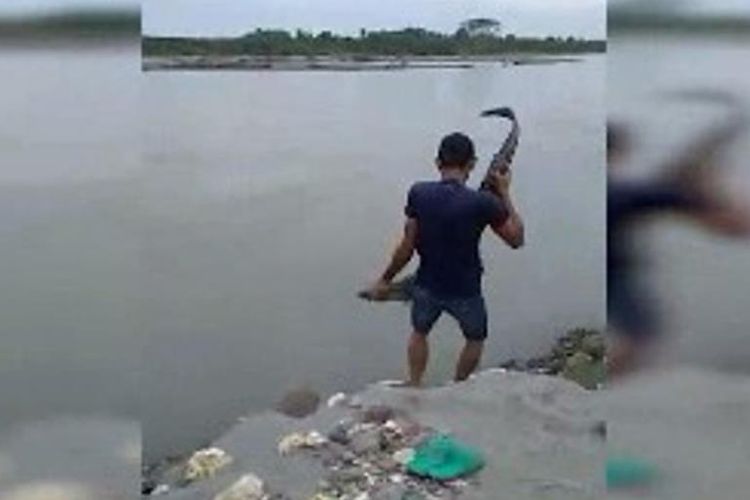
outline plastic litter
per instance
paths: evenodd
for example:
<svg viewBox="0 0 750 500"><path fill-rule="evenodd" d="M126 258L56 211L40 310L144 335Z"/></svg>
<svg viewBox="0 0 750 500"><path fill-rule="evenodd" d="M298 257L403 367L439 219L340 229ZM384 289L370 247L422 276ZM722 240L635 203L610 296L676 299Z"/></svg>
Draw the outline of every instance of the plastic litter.
<svg viewBox="0 0 750 500"><path fill-rule="evenodd" d="M290 434L282 438L278 446L278 452L282 455L287 455L301 448L316 448L324 444L329 440L317 431L311 431L307 433L302 433L298 432Z"/></svg>
<svg viewBox="0 0 750 500"><path fill-rule="evenodd" d="M279 443L279 451L283 456L295 451L315 458L323 465L325 474L319 481L314 495L306 500L436 500L442 498L453 498L469 486L468 482L454 476L455 472L447 474L419 475L408 471L408 464L419 463L415 458L418 454L414 447L418 443L426 443L431 437L439 435L435 429L425 426L414 420L401 410L381 405L375 405L353 411L351 416L338 421L325 438L317 432L296 432L281 439ZM451 438L444 437L450 451L469 466L467 470L459 468L458 474L469 475L483 465L483 460L479 457L480 466L476 463L478 454L468 447L454 447L455 441Z"/></svg>
<svg viewBox="0 0 750 500"><path fill-rule="evenodd" d="M164 484L159 484L161 485L156 486L150 495L153 496L165 495L169 493L170 492L170 488L168 485Z"/></svg>
<svg viewBox="0 0 750 500"><path fill-rule="evenodd" d="M652 464L648 462L634 457L621 456L619 457L609 457L606 463L606 480L607 488L619 489L646 486L652 483L657 479L658 473L657 468Z"/></svg>
<svg viewBox="0 0 750 500"><path fill-rule="evenodd" d="M410 448L405 448L395 452L393 455L393 459L398 463L402 465L406 465L414 459L416 453L414 449Z"/></svg>
<svg viewBox="0 0 750 500"><path fill-rule="evenodd" d="M213 477L219 470L232 462L232 457L223 450L213 447L200 450L195 452L188 461L186 467L184 475L184 479L189 482L203 479Z"/></svg>
<svg viewBox="0 0 750 500"><path fill-rule="evenodd" d="M479 451L458 441L450 436L442 434L430 438L416 448L414 456L407 466L408 472L419 476L427 477L443 481L467 476L478 472L486 463L484 458Z"/></svg>

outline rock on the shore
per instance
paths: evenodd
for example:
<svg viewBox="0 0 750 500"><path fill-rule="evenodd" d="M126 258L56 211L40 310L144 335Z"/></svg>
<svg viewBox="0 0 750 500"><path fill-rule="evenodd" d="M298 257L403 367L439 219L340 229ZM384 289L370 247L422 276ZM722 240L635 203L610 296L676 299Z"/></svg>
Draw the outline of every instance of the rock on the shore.
<svg viewBox="0 0 750 500"><path fill-rule="evenodd" d="M595 333L591 333L583 338L581 344L581 350L589 355L594 359L602 359L606 353L606 343L603 335Z"/></svg>
<svg viewBox="0 0 750 500"><path fill-rule="evenodd" d="M562 373L563 377L579 384L584 388L592 390L597 388L604 380L603 364L598 362L591 356L584 352L577 352L567 358Z"/></svg>
<svg viewBox="0 0 750 500"><path fill-rule="evenodd" d="M559 339L547 354L524 361L512 359L500 365L500 367L509 370L561 376L577 383L587 389L597 389L604 384L606 376L605 362L606 346L603 334L595 330L578 328L569 331Z"/></svg>
<svg viewBox="0 0 750 500"><path fill-rule="evenodd" d="M316 412L321 402L321 398L319 394L311 388L307 387L300 387L287 392L275 406L276 411L287 416L294 418L303 418Z"/></svg>

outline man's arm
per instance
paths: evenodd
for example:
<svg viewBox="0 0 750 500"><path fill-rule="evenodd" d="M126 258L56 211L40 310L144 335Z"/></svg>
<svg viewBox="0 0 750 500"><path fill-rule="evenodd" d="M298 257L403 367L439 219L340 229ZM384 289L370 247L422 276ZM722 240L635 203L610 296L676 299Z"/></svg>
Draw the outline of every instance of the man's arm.
<svg viewBox="0 0 750 500"><path fill-rule="evenodd" d="M494 233L513 249L521 248L525 242L525 230L522 218L516 209L512 201L509 191L496 193L508 211L508 215L503 221L490 224Z"/></svg>
<svg viewBox="0 0 750 500"><path fill-rule="evenodd" d="M417 223L415 218L407 218L404 228L403 236L393 252L390 262L378 281L389 284L393 279L410 261L414 253L416 246L416 241Z"/></svg>
<svg viewBox="0 0 750 500"><path fill-rule="evenodd" d="M728 237L741 238L746 238L750 237L750 206L743 205L738 202L727 201L723 203L717 203L690 213L689 217L707 230L720 235Z"/></svg>
<svg viewBox="0 0 750 500"><path fill-rule="evenodd" d="M510 186L512 178L512 173L510 169L493 172L488 179L491 188L491 192L499 199L499 201L505 208L507 215L498 220L491 222L490 225L494 233L513 249L521 248L525 242L525 230L522 218L516 209L510 194Z"/></svg>
<svg viewBox="0 0 750 500"><path fill-rule="evenodd" d="M363 292L363 296L371 300L384 300L390 291L390 285L392 281L403 269L409 262L413 256L416 247L417 227L417 222L415 218L411 217L407 217L402 238L394 250L389 263L386 269L374 284L368 289Z"/></svg>

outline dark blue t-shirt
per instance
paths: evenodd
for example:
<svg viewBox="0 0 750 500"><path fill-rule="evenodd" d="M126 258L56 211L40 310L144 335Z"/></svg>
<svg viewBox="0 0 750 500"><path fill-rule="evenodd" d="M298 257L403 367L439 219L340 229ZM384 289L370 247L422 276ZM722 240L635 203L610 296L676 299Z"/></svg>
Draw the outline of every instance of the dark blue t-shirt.
<svg viewBox="0 0 750 500"><path fill-rule="evenodd" d="M639 220L644 217L661 213L684 213L705 208L707 204L702 197L677 185L658 181L617 181L608 181L607 194L607 269L610 281L627 272L638 263L634 230Z"/></svg>
<svg viewBox="0 0 750 500"><path fill-rule="evenodd" d="M479 253L479 240L486 226L495 222L502 223L508 216L508 211L500 199L489 192L472 190L455 179L430 182L420 182L411 186L405 211L407 217L417 219L417 240L416 247L420 260L416 283L439 297L469 297L481 294L481 277L483 269Z"/></svg>

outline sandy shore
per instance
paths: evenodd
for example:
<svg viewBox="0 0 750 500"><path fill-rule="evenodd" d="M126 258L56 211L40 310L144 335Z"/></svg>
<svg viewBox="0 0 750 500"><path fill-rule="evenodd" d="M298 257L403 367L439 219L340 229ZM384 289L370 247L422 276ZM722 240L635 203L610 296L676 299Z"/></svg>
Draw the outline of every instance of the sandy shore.
<svg viewBox="0 0 750 500"><path fill-rule="evenodd" d="M604 442L602 421L594 410L592 392L561 378L494 369L479 374L466 383L421 390L394 388L375 383L356 396L362 406L386 406L407 414L421 425L449 434L482 451L487 459L487 466L462 489L460 497L475 500L496 500L499 491L516 500L536 499L581 500L600 498L603 491ZM351 416L350 407L324 407L316 414L300 420L269 412L243 421L212 445L228 452L233 459L232 463L219 471L215 477L193 483L183 488L171 486L165 498L200 500L212 498L246 474L253 473L276 491L293 500L312 498L326 470L311 456L282 456L277 451L280 440L288 433L318 431L325 436L341 421Z"/></svg>

